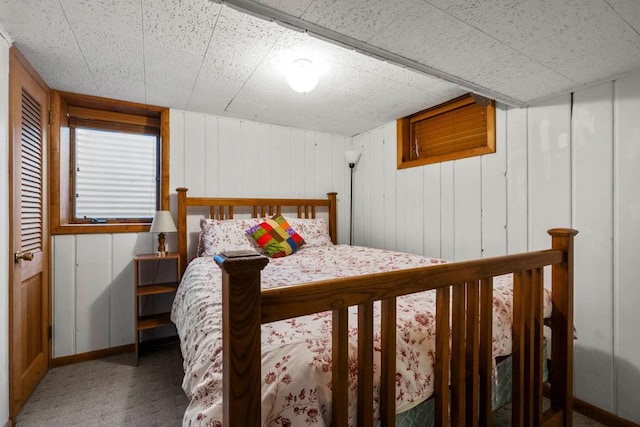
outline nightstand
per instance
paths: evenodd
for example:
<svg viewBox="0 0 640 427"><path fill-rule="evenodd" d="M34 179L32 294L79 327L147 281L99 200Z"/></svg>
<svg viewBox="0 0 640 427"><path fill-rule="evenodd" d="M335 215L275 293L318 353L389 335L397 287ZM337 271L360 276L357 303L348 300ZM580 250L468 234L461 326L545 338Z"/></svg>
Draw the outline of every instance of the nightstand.
<svg viewBox="0 0 640 427"><path fill-rule="evenodd" d="M180 255L176 253L167 253L166 255L148 254L137 255L134 259L134 274L135 306L134 316L135 320L135 354L137 366L139 353L139 337L140 331L171 325L170 312L164 312L141 315L140 308L149 298L175 292L179 283L179 275Z"/></svg>

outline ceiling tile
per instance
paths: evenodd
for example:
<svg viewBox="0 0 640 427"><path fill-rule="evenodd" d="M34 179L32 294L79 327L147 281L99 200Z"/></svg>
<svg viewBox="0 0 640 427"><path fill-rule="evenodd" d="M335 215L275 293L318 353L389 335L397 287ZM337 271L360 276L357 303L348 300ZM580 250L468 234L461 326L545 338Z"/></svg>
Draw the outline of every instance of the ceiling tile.
<svg viewBox="0 0 640 427"><path fill-rule="evenodd" d="M217 20L220 10L222 6L211 0L204 1L192 0L141 0L144 8L149 8L162 9L168 12L172 15L186 21L194 23L201 23L209 27L213 27Z"/></svg>
<svg viewBox="0 0 640 427"><path fill-rule="evenodd" d="M620 1L615 7L616 12L620 15L623 20L633 27L636 32L640 32L640 2L636 0L626 0L624 1Z"/></svg>
<svg viewBox="0 0 640 427"><path fill-rule="evenodd" d="M461 38L461 34L470 34L473 28L439 9L427 3L419 3L399 18L395 25L385 28L370 39L369 43L387 50L418 61L424 64L433 66L433 57L438 56L443 56L452 54L446 48L455 39Z"/></svg>
<svg viewBox="0 0 640 427"><path fill-rule="evenodd" d="M139 1L134 0L60 0L65 14L97 86L97 95L130 101L145 102L142 24L142 15ZM87 20L86 16L100 16L99 20Z"/></svg>
<svg viewBox="0 0 640 427"><path fill-rule="evenodd" d="M577 84L573 81L534 61L520 52L510 49L499 56L495 57L494 61L486 62L477 70L473 82L481 86L494 88L497 92L503 93L528 102L557 93L565 91Z"/></svg>
<svg viewBox="0 0 640 427"><path fill-rule="evenodd" d="M480 30L515 49L520 49L555 34L573 27L611 10L608 4L603 0L566 0L561 2L545 0L531 0L492 14L487 14L477 20L474 24Z"/></svg>
<svg viewBox="0 0 640 427"><path fill-rule="evenodd" d="M296 17L300 17L306 10L313 1L314 0L257 0L257 2L273 8L284 12Z"/></svg>
<svg viewBox="0 0 640 427"><path fill-rule="evenodd" d="M551 37L527 47L521 51L529 57L572 80L584 84L610 78L633 71L640 70L640 35L626 24L616 12L612 11L595 18L569 31L565 31L557 37Z"/></svg>
<svg viewBox="0 0 640 427"><path fill-rule="evenodd" d="M216 30L221 30L232 31L236 33L240 33L244 36L258 40L272 40L277 38L284 31L283 27L271 21L258 18L254 16L242 13L234 9L225 6L220 12L220 16L216 25Z"/></svg>
<svg viewBox="0 0 640 427"><path fill-rule="evenodd" d="M151 104L165 106L175 104L175 108L186 109L197 77L203 62L204 56L180 49L171 49L159 44L152 39L145 39L144 48L145 72L145 83L147 102Z"/></svg>
<svg viewBox="0 0 640 427"><path fill-rule="evenodd" d="M527 0L426 0L427 2L452 15L470 24L474 24L478 22L487 15L494 15L510 9Z"/></svg>
<svg viewBox="0 0 640 427"><path fill-rule="evenodd" d="M179 49L198 54L204 54L216 24L221 6L210 2L204 7L202 3L173 2L158 0L144 0L144 35L146 40L150 39L159 44L171 49Z"/></svg>
<svg viewBox="0 0 640 427"><path fill-rule="evenodd" d="M39 72L51 88L68 91L87 93L92 93L97 90L91 74L64 14L59 2L42 2L38 0L27 0L19 2L8 0L0 0L0 22L13 39L15 44L28 59L33 67Z"/></svg>
<svg viewBox="0 0 640 427"><path fill-rule="evenodd" d="M391 25L407 11L421 0L371 0L364 2L355 2L351 0L315 0L300 18L365 42L383 29Z"/></svg>

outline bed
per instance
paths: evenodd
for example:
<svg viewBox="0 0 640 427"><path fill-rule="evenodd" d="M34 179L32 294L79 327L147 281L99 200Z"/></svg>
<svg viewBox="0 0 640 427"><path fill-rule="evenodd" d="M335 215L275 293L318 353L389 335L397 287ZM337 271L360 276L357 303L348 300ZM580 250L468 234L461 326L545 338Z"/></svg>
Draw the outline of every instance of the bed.
<svg viewBox="0 0 640 427"><path fill-rule="evenodd" d="M180 267L185 271L173 305L172 318L180 335L185 371L183 386L190 400L183 425L205 426L268 425L393 425L406 414L417 413L429 402L435 425L491 425L497 382L509 376L514 425L571 425L572 393L572 254L574 230L551 229L552 244L549 250L459 263L376 249L336 245L336 193L329 193L327 199L252 199L188 197L186 188L178 188L178 246L182 261L187 259L187 211L207 209L209 230L219 234L221 225L235 230L212 242L204 238L206 225L199 234L200 246L205 246L205 254ZM261 250L245 232L275 216L286 217L288 229L298 231L307 241L294 253L275 258L231 250ZM544 352L543 323L546 318L552 329L551 343L550 410L542 411ZM511 375L499 374L497 361L505 358L513 368ZM551 265L551 291L544 290L544 266ZM237 213L248 211L249 219L235 219ZM315 218L321 210L327 220ZM243 248L236 243L244 237Z"/></svg>

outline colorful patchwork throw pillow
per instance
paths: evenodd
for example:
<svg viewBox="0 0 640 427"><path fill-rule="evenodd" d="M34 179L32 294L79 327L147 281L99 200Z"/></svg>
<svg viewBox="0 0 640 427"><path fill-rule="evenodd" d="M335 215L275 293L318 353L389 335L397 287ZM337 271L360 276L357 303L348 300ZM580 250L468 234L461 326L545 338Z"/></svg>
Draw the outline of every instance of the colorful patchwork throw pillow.
<svg viewBox="0 0 640 427"><path fill-rule="evenodd" d="M285 218L281 214L277 214L272 217L248 229L247 233L256 241L259 246L265 250L268 256L274 258L286 256L296 252L305 242L303 238L290 226Z"/></svg>

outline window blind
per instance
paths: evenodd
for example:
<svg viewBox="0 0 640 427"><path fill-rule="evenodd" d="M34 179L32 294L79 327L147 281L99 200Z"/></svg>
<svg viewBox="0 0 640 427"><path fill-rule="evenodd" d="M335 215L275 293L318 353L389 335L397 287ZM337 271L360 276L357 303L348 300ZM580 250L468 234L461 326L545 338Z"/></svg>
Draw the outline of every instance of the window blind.
<svg viewBox="0 0 640 427"><path fill-rule="evenodd" d="M423 156L436 156L486 146L487 132L487 123L485 108L475 103L473 103L412 123L412 130L414 149L411 153L411 160Z"/></svg>
<svg viewBox="0 0 640 427"><path fill-rule="evenodd" d="M397 145L398 165L399 169L487 154L495 152L495 105L494 101L472 94L467 94L426 110L398 119L397 124Z"/></svg>
<svg viewBox="0 0 640 427"><path fill-rule="evenodd" d="M74 128L75 134L74 146L75 164L74 178L75 190L75 219L151 219L157 208L156 204L159 178L157 158L159 145L157 136L153 135L119 132L82 128Z"/></svg>

